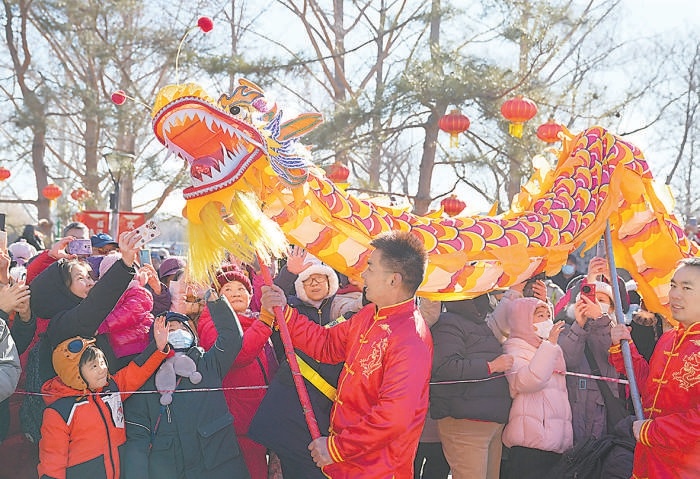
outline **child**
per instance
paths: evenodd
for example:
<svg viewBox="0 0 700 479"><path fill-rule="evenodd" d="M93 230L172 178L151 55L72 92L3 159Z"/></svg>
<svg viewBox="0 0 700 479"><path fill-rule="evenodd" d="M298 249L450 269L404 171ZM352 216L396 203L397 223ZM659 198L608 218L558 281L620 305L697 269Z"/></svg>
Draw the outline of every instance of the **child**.
<svg viewBox="0 0 700 479"><path fill-rule="evenodd" d="M148 281L150 275L156 274L152 267L145 266L140 268L118 301L114 308L98 328L97 333L106 335L115 354L119 358L141 353L149 343L149 332L153 323L153 316L151 312L153 305L153 295L144 286ZM99 276L101 279L117 260L121 259L121 254L113 252L103 257L99 267Z"/></svg>
<svg viewBox="0 0 700 479"><path fill-rule="evenodd" d="M53 364L58 376L46 382L42 388L47 406L44 412L39 449L38 475L42 478L62 478L71 477L120 479L119 447L125 443L126 439L122 401L138 388L154 373L169 351L164 317L159 317L155 323L154 332L155 344L151 344L144 353L114 375L110 377L104 353L94 345L96 340L78 336L65 340L54 349L52 357Z"/></svg>
<svg viewBox="0 0 700 479"><path fill-rule="evenodd" d="M171 394L172 401L167 405L158 394L137 394L126 403L127 441L124 453L124 479L143 478L156 479L192 477L211 479L249 479L249 475L235 435L234 418L230 412L222 388L222 381L241 349L243 332L235 314L223 299L206 302L219 337L207 353L198 348L190 319L182 313L168 312L166 318L170 345L177 351L184 352L193 362L197 373L196 384L191 380L193 371L189 368L185 374L178 374L176 368L168 368L168 372L175 371L170 391L165 390L162 394ZM148 380L143 389L156 390L156 381L163 385L163 374L159 371L154 378Z"/></svg>
<svg viewBox="0 0 700 479"><path fill-rule="evenodd" d="M566 368L562 351L557 342L564 325L563 321L553 324L551 309L547 303L535 298L520 298L510 302L507 314L510 333L503 346L504 353L513 356L513 365L507 377L511 395L513 399L508 422L503 433L503 443L510 448L509 461L510 479L539 479L545 476L558 461L562 453L573 446L572 417L564 375L554 373L555 369L563 372Z"/></svg>

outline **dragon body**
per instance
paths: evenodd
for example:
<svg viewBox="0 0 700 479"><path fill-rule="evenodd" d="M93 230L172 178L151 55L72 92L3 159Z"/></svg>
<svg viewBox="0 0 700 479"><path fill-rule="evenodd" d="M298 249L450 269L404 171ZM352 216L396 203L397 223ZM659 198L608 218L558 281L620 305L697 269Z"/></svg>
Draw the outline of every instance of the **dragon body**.
<svg viewBox="0 0 700 479"><path fill-rule="evenodd" d="M609 219L617 265L630 271L649 309L667 314L669 282L676 260L697 254L698 246L686 238L682 228L655 192L652 173L638 148L597 126L565 139L555 169L538 169L514 201L510 211L498 216L470 216L447 218L438 212L424 216L412 215L408 209L382 206L354 197L325 177L324 172L309 161L308 152L297 140L321 122L320 114L306 113L282 123L282 113L266 103L263 90L249 81L241 80L232 95L215 101L194 84L165 86L158 94L153 109L153 128L158 139L172 152L189 162L192 185L184 190L190 233L190 258L193 276L204 280L228 250L248 260L262 251L264 258L281 254L287 241L303 247L336 270L354 278L359 276L371 251L370 240L384 232L394 230L409 231L421 238L429 255L429 266L419 294L430 299L451 300L468 298L518 283L540 272L556 274L572 251L583 244L591 247L600 238Z"/></svg>

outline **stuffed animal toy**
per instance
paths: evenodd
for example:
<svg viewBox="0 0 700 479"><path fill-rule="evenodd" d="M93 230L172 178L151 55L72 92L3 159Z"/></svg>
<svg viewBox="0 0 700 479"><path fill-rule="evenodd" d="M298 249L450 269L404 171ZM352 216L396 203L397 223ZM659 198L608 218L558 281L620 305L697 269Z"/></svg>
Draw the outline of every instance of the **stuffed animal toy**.
<svg viewBox="0 0 700 479"><path fill-rule="evenodd" d="M197 384L202 380L202 375L196 369L196 365L193 359L187 356L185 352L178 351L164 361L157 372L155 378L155 384L158 391L161 395L160 402L163 406L168 405L172 402L172 395L177 385L177 376L187 377L193 384Z"/></svg>

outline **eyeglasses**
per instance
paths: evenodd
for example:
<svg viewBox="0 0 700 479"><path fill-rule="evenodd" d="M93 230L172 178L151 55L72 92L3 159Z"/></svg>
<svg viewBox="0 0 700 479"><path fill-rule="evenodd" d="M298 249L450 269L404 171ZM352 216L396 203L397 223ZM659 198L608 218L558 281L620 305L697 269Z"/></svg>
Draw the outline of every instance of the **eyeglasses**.
<svg viewBox="0 0 700 479"><path fill-rule="evenodd" d="M314 285L327 283L328 282L328 278L324 275L325 276L315 277L313 276L301 282L305 285L313 286Z"/></svg>

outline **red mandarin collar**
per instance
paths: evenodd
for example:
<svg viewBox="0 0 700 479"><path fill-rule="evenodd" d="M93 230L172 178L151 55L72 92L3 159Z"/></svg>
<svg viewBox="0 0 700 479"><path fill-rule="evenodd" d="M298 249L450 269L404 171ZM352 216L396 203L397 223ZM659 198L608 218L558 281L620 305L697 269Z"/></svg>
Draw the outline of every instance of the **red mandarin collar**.
<svg viewBox="0 0 700 479"><path fill-rule="evenodd" d="M404 301L393 305L380 308L377 309L375 313L375 319L380 320L392 315L411 312L417 308L415 297L412 297Z"/></svg>

